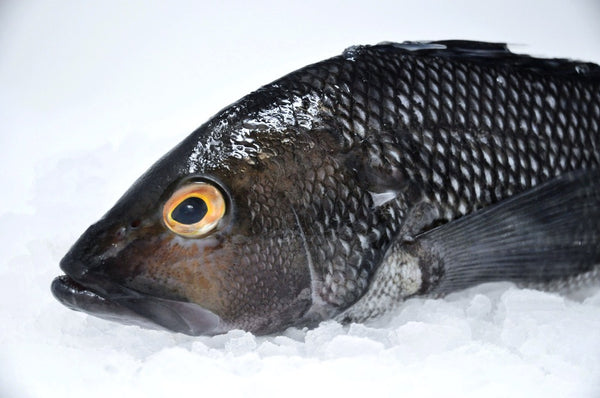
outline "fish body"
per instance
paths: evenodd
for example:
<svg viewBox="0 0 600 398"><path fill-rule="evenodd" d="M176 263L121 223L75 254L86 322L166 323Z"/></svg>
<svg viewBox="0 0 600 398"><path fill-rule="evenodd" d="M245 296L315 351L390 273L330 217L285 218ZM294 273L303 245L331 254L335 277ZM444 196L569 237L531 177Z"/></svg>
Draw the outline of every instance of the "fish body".
<svg viewBox="0 0 600 398"><path fill-rule="evenodd" d="M60 262L65 274L52 283L53 294L68 307L119 321L157 326L189 334L215 334L239 327L256 333L271 333L332 318L355 322L380 314L410 296L444 293L494 279L547 285L596 277L600 260L600 66L559 59L540 59L511 53L505 45L462 41L354 46L338 56L301 69L257 90L218 113L151 167L101 220L88 229Z"/></svg>

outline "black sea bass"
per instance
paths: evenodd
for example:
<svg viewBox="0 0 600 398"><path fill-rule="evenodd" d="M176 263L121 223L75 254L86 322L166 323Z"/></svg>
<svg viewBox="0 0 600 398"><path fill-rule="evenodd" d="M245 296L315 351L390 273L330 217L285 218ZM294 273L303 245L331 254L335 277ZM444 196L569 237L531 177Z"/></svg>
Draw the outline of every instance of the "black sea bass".
<svg viewBox="0 0 600 398"><path fill-rule="evenodd" d="M88 229L61 262L65 274L52 282L52 293L66 306L108 319L163 328L192 335L222 333L235 327L262 334L333 318L347 323L379 315L410 296L442 294L483 282L504 280L544 287L560 287L600 279L600 66L558 59L539 59L511 53L505 45L459 41L354 46L339 56L298 70L262 88L225 109L184 140L143 175L102 219Z"/></svg>

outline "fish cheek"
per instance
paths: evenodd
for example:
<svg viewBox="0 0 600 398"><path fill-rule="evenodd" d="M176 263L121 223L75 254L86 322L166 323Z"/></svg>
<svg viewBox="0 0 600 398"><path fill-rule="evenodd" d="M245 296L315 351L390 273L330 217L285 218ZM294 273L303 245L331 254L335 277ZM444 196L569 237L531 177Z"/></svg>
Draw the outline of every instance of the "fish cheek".
<svg viewBox="0 0 600 398"><path fill-rule="evenodd" d="M272 226L275 221L261 223L260 231L243 229L227 234L217 234L202 238L191 239L179 237L169 232L138 237L125 246L115 255L104 262L102 273L112 281L145 295L165 299L195 303L217 315L229 325L258 333L268 333L297 323L310 305L310 278L306 270L306 255L301 241L296 241L297 234L292 226L265 230L265 225Z"/></svg>
<svg viewBox="0 0 600 398"><path fill-rule="evenodd" d="M172 261L166 271L164 268L157 272L167 274L169 279L174 286L187 300L213 312L226 320L228 309L231 305L231 297L227 293L228 289L227 276L232 263L236 257L230 245L197 239L173 244L174 247Z"/></svg>
<svg viewBox="0 0 600 398"><path fill-rule="evenodd" d="M310 306L310 279L305 270L305 257L303 248L289 240L237 237L237 239L227 239L221 244L210 244L200 239L174 239L163 249L138 268L137 274L131 281L132 287L166 298L177 299L195 303L219 316L229 325L258 333L267 333L296 323Z"/></svg>
<svg viewBox="0 0 600 398"><path fill-rule="evenodd" d="M160 238L154 238L133 242L119 256L119 263L121 278L126 286L139 292L160 298L197 303L204 308L219 314L227 307L226 298L220 292L220 285L219 280L222 274L222 268L226 267L232 257L229 251L217 239L190 239L178 237L165 232Z"/></svg>
<svg viewBox="0 0 600 398"><path fill-rule="evenodd" d="M276 331L297 323L308 309L311 303L310 277L306 270L306 260L303 249L292 241L261 237L238 248L239 256L225 269L220 277L220 291L227 299L224 317L237 327L260 334Z"/></svg>
<svg viewBox="0 0 600 398"><path fill-rule="evenodd" d="M309 259L292 209L281 185L273 173L253 177L251 188L237 186L234 191L240 193L236 200L239 217L235 221L235 226L230 243L233 255L228 267L220 268L220 290L228 299L227 317L238 327L261 334L283 329L288 326L297 324L312 303L310 273L308 267Z"/></svg>

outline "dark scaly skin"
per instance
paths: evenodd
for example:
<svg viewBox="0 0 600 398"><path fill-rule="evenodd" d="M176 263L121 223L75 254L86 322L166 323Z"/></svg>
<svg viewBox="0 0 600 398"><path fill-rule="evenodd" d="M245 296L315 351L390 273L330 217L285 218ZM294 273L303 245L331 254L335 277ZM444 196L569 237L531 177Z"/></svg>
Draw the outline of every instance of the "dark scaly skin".
<svg viewBox="0 0 600 398"><path fill-rule="evenodd" d="M469 60L434 50L409 52L390 46L358 48L345 55L301 70L276 83L287 94L312 92L322 100L318 140L326 140L334 164L346 166L326 175L335 180L324 189L332 198L313 190L313 196L296 205L308 216L301 220L306 227L315 266L323 282L320 293L324 300L337 306L347 305L360 296L386 248L398 233L404 213L423 200L439 210L439 219L431 222L445 222L496 202L551 178L573 170L596 167L600 164L600 70L597 66L579 65L557 61L540 62L499 52L497 59ZM400 192L399 199L381 208L374 209L368 192L387 188ZM313 181L314 170L324 169L318 160L307 165L304 175L301 164L294 171L300 184L323 185ZM348 199L340 195L340 186L356 192L357 208L347 211ZM357 236L365 235L372 245L362 250ZM329 236L320 231L342 231L348 226L348 234ZM582 68L589 68L587 77L576 73ZM354 249L344 254L344 244ZM352 213L357 214L355 223L349 220ZM334 223L336 219L345 220L341 226Z"/></svg>
<svg viewBox="0 0 600 398"><path fill-rule="evenodd" d="M340 56L301 69L243 98L203 125L146 173L102 220L85 233L61 264L72 278L108 299L125 287L149 296L194 303L220 316L227 328L238 327L262 334L331 317L349 307L365 293L372 276L392 242L402 236L408 238L425 229L469 213L572 170L598 167L600 160L600 68L594 65L555 60L538 60L508 53L501 46L449 42L450 51L438 45L412 46L385 45L353 48ZM186 239L175 236L160 221L162 206L173 191L191 177L216 181L228 193L229 209L223 226L206 238Z"/></svg>

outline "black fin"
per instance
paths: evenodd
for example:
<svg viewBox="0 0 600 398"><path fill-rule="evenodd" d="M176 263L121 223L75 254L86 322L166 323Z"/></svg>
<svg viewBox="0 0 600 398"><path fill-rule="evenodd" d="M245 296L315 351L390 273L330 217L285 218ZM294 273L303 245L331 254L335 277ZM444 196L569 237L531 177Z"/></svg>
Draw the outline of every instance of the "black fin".
<svg viewBox="0 0 600 398"><path fill-rule="evenodd" d="M438 261L441 278L437 284L434 280L430 290L434 293L444 293L485 282L504 280L529 283L547 283L557 279L572 277L591 271L600 264L600 170L583 170L564 175L471 215L456 220L418 236L416 242L425 253L433 256L432 268Z"/></svg>
<svg viewBox="0 0 600 398"><path fill-rule="evenodd" d="M548 75L576 76L580 78L587 78L596 81L600 78L600 66L593 63L556 58L538 58L527 55L517 54L510 51L506 43L494 43L460 40L443 40L445 41L384 43L374 47L384 51L388 48L404 50L413 54L417 53L444 58L455 58L462 61L495 66L504 65Z"/></svg>

